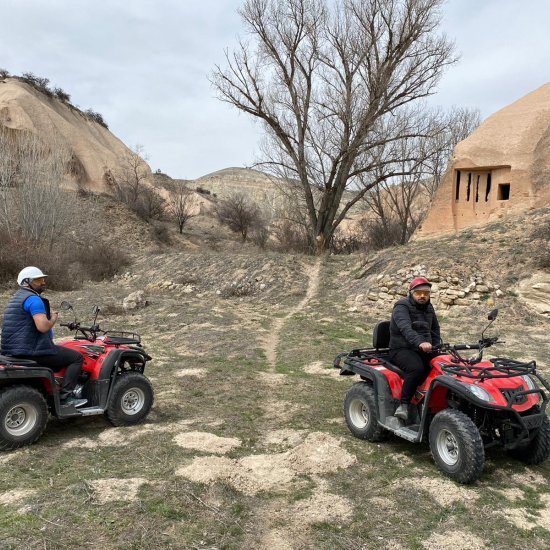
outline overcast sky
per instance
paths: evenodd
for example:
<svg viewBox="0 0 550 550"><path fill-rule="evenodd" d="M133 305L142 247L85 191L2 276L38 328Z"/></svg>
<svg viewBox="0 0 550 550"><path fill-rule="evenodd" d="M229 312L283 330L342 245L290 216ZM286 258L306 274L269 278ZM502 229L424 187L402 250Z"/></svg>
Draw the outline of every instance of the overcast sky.
<svg viewBox="0 0 550 550"><path fill-rule="evenodd" d="M113 133L130 146L141 144L149 156L149 164L175 178L193 179L225 167L250 165L254 161L261 129L246 116L216 99L207 77L215 64L224 62L224 48L233 46L242 28L237 11L243 0L0 0L0 67L18 75L26 71L49 78L53 86L59 86L71 95L71 101L83 109L91 108L103 115ZM485 117L549 81L550 61L550 0L448 0L443 12L443 29L455 43L462 60L446 72L434 102L444 107L459 106L478 108Z"/></svg>

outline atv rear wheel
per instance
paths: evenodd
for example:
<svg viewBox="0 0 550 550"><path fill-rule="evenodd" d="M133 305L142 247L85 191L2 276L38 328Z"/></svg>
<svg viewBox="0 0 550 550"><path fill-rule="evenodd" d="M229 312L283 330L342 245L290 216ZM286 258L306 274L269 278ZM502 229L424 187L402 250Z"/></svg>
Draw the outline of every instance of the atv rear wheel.
<svg viewBox="0 0 550 550"><path fill-rule="evenodd" d="M116 426L122 426L136 424L143 420L149 412L153 403L154 395L153 389L149 380L143 374L136 372L127 372L120 375L116 378L107 410L106 415L110 422Z"/></svg>
<svg viewBox="0 0 550 550"><path fill-rule="evenodd" d="M46 401L43 395L34 388L26 386L12 386L0 392L0 450L11 450L34 443L42 434L46 426L48 418L48 411Z"/></svg>
<svg viewBox="0 0 550 550"><path fill-rule="evenodd" d="M383 440L386 432L378 423L378 414L375 399L375 394L373 388L364 382L358 382L349 389L344 400L344 413L346 422L352 434L356 437L374 442Z"/></svg>
<svg viewBox="0 0 550 550"><path fill-rule="evenodd" d="M471 483L478 479L482 471L485 458L483 442L475 423L465 414L455 409L447 409L436 414L430 425L429 434L430 447L434 460L441 471L454 480L464 484Z"/></svg>
<svg viewBox="0 0 550 550"><path fill-rule="evenodd" d="M527 445L513 449L508 451L509 456L519 460L526 464L533 465L539 464L545 461L550 455L550 418L545 414L542 424L534 437Z"/></svg>

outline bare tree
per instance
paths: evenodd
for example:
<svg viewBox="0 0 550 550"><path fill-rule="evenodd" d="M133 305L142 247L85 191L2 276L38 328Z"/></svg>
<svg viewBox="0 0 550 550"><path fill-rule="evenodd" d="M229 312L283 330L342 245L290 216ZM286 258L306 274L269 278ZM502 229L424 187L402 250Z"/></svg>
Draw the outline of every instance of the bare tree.
<svg viewBox="0 0 550 550"><path fill-rule="evenodd" d="M113 171L111 182L115 195L120 201L130 205L137 203L141 189L146 185L149 178L149 171L146 162L147 158L143 146L138 144L123 156L117 169Z"/></svg>
<svg viewBox="0 0 550 550"><path fill-rule="evenodd" d="M54 136L49 136L47 141L29 132L10 132L3 128L0 132L0 223L11 239L20 236L33 243L44 243L51 249L56 239L65 231L76 211L76 197L62 189L62 182L67 170L71 156L68 148Z"/></svg>
<svg viewBox="0 0 550 550"><path fill-rule="evenodd" d="M243 242L245 242L250 230L262 225L262 218L260 210L257 205L252 202L242 193L235 193L220 202L216 207L215 212L218 219L222 224L227 226L233 231L240 234Z"/></svg>
<svg viewBox="0 0 550 550"><path fill-rule="evenodd" d="M160 219L164 213L164 200L152 186L151 174L146 162L147 157L141 145L136 145L133 149L128 151L123 157L118 168L111 173L110 184L116 198L125 204L139 216L146 221L154 219Z"/></svg>
<svg viewBox="0 0 550 550"><path fill-rule="evenodd" d="M184 182L176 182L176 186L171 192L168 206L168 210L178 226L179 233L182 234L184 226L193 215L192 212L192 192Z"/></svg>
<svg viewBox="0 0 550 550"><path fill-rule="evenodd" d="M432 134L424 146L431 152L426 162L425 171L428 176L422 180L422 182L431 200L432 199L440 184L446 171L454 149L456 145L470 135L479 125L481 120L479 110L475 109L461 108L455 107L447 113L443 113L440 118L440 130Z"/></svg>
<svg viewBox="0 0 550 550"><path fill-rule="evenodd" d="M442 0L345 0L335 3L324 0L246 0L240 13L252 42L241 41L232 53L226 52L227 68L216 67L212 79L220 99L261 120L266 130L268 147L264 148L264 168L280 177L298 181L306 204L309 229L319 252L326 249L334 232L349 210L372 188L379 184L376 169L382 164L384 179L400 175L402 167L397 148L383 146L412 134L419 129L419 113L410 107L415 102L432 94L444 68L454 61L451 45L445 37L436 34ZM358 190L353 197L342 200L345 188ZM315 200L314 188L319 191L319 199Z"/></svg>

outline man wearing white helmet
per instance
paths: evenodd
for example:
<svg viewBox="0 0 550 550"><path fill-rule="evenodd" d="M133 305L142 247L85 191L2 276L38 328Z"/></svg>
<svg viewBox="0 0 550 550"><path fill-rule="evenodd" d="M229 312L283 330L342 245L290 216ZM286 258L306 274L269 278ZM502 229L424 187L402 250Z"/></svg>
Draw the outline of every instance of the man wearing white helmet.
<svg viewBox="0 0 550 550"><path fill-rule="evenodd" d="M53 329L58 317L58 312L51 311L49 301L41 295L46 287L47 275L35 266L29 266L20 271L17 280L19 288L6 307L2 328L1 343L1 354L23 359L30 359L56 372L66 367L65 374L60 392L61 406L82 406L87 400L74 398L72 394L77 382L83 362L83 356L75 351L64 347L55 345L53 341Z"/></svg>

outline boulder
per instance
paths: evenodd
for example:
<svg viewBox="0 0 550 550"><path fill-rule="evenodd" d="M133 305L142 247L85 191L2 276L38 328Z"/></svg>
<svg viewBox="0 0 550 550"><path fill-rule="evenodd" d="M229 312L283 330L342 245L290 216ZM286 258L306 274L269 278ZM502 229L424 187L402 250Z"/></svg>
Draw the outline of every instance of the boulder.
<svg viewBox="0 0 550 550"><path fill-rule="evenodd" d="M550 273L542 272L534 272L530 278L522 280L519 284L518 293L528 307L541 314L546 315L550 315Z"/></svg>
<svg viewBox="0 0 550 550"><path fill-rule="evenodd" d="M139 290L132 293L126 297L123 301L123 310L129 311L142 308L147 305L147 301L145 297L145 294L143 290Z"/></svg>

